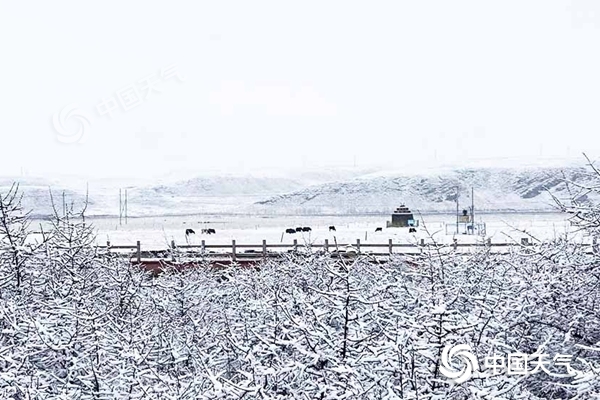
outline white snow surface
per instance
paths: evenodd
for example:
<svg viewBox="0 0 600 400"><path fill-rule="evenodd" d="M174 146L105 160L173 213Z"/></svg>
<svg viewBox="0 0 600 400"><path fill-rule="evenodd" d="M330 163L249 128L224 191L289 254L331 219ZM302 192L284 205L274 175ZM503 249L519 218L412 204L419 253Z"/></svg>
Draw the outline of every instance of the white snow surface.
<svg viewBox="0 0 600 400"><path fill-rule="evenodd" d="M322 244L326 238L332 246L336 243L343 244L355 244L358 238L361 243L373 243L387 245L390 238L395 243L417 243L422 239L431 242L430 235L436 242L448 244L452 242L454 235L445 233L445 225L453 226L456 220L455 215L441 214L432 214L419 217L420 226L416 234L409 233L407 228L386 228L386 221L391 218L385 215L375 216L267 216L245 215L196 215L128 218L127 223L117 218L89 218L88 221L96 228L98 245L104 245L108 240L113 245L135 245L139 239L143 249L153 250L166 249L173 239L176 244L200 244L202 239L207 244L227 245L234 239L238 245L260 245L263 239L270 244L292 244L295 238L299 244L312 243ZM518 242L524 237L542 240L568 235L575 240L590 241L569 224L566 214L555 213L525 214L505 213L507 214L489 214L476 217L477 221L485 222L487 230L486 239L490 238L495 243ZM307 233L284 234L285 228L310 226L312 231ZM481 242L485 239L478 236L457 235L459 243ZM214 228L217 234L208 235L200 233L203 228ZM197 232L187 238L184 231L189 228ZM32 225L35 230L41 222L48 230L48 223L37 221ZM387 249L367 248L376 252ZM375 232L376 227L382 227L382 232ZM335 226L335 231L328 230L331 225Z"/></svg>

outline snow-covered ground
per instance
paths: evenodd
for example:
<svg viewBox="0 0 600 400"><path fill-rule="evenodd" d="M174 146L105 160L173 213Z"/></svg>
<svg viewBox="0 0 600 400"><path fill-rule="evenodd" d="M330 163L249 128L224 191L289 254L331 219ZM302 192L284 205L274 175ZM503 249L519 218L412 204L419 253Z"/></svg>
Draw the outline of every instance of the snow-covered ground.
<svg viewBox="0 0 600 400"><path fill-rule="evenodd" d="M407 228L386 228L386 221L390 216L317 216L271 217L232 215L209 215L130 218L120 226L118 218L93 218L88 220L94 225L98 232L97 239L98 244L105 244L109 239L112 245L135 245L138 239L144 249L165 249L172 239L178 244L186 244L185 229L192 228L197 233L189 238L190 244L199 244L204 239L207 244L227 244L234 240L239 244L261 244L263 239L272 244L291 244L295 238L300 243L323 243L326 238L332 244L336 239L338 243L356 243L357 238L363 243L387 243L390 238L396 243L415 243L431 234L437 242L452 243L452 235L445 235L445 224L453 224L456 220L454 215L422 215L418 234L409 234ZM487 235L495 243L517 240L529 234L540 239L548 239L576 231L569 223L565 214L490 214L475 218L486 223ZM313 230L309 233L284 234L285 229L308 226ZM460 244L475 241L477 237L461 235L457 238ZM201 234L202 228L213 228L217 233L212 235ZM573 236L584 241L583 235L579 233ZM329 225L336 226L336 232L329 231ZM376 227L383 227L382 232L375 232Z"/></svg>

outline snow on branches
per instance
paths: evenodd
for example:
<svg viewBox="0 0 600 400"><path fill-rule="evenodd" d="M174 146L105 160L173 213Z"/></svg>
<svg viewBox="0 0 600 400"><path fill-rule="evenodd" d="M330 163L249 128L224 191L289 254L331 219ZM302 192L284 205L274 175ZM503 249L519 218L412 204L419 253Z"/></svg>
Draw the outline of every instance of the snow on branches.
<svg viewBox="0 0 600 400"><path fill-rule="evenodd" d="M99 399L104 398L194 399L260 398L265 399L512 399L589 398L600 395L599 367L600 363L600 265L597 254L586 254L579 245L558 239L502 255L483 250L467 255L427 250L409 261L397 255L382 263L366 257L347 260L320 255L290 255L285 260L265 261L255 268L214 269L199 262L198 268L165 272L155 277L124 260L97 253L93 246L93 230L81 212L55 217L53 228L41 250L18 261L29 290L6 292L0 299L0 398L26 399L49 398ZM514 352L536 355L572 354L573 376L491 374L481 368L487 357L505 357ZM457 385L440 373L446 345L467 344L480 364L470 379ZM27 231L19 228L18 211L4 213L13 238L26 237ZM15 260L11 257L0 257L0 270L14 283ZM11 250L6 228L0 232L4 252ZM460 370L464 364L453 359L450 366ZM3 198L3 207L13 203ZM561 372L553 366L549 372Z"/></svg>

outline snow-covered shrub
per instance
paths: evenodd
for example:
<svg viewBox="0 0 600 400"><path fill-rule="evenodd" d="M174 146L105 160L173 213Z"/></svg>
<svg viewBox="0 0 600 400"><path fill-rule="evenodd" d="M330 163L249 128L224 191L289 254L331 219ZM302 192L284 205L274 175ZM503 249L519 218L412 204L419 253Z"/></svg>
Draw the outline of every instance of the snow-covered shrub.
<svg viewBox="0 0 600 400"><path fill-rule="evenodd" d="M34 251L33 247L27 244L29 224L29 213L25 211L21 205L22 195L17 184L13 184L6 194L0 193L0 297L13 293L22 289L23 281L26 277L26 263L28 259Z"/></svg>
<svg viewBox="0 0 600 400"><path fill-rule="evenodd" d="M218 270L201 263L194 269L167 271L155 277L128 262L97 253L92 245L94 231L82 214L70 211L54 220L54 228L41 249L19 260L22 290L17 290L14 256L0 258L0 268L7 280L0 303L0 398L15 399L69 398L74 399L128 398L173 399L261 398L266 399L517 399L590 398L600 395L598 373L600 343L600 265L597 254L587 254L582 247L563 238L533 246L523 247L507 255L492 254L486 249L467 255L441 252L434 248L409 259L397 255L382 263L364 256L349 260L319 255L289 255L286 259L265 261L256 268L233 267ZM575 355L572 365L579 373L576 377L554 378L542 373L523 376L476 373L465 383L453 384L439 372L445 345L468 344L478 359L515 352ZM5 246L2 254L12 254Z"/></svg>

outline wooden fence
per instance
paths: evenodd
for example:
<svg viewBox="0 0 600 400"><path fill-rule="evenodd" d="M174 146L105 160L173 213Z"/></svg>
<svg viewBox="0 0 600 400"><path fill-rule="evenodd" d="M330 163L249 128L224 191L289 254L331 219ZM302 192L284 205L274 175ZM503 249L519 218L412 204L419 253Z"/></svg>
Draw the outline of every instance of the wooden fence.
<svg viewBox="0 0 600 400"><path fill-rule="evenodd" d="M474 243L455 243L449 244L426 243L424 238L415 244L405 243L393 243L391 238L387 243L362 243L358 238L355 243L330 243L327 238L321 243L307 243L299 244L296 238L292 244L268 244L265 239L259 244L238 244L234 239L228 244L208 244L202 239L201 244L191 245L176 245L173 240L167 250L142 250L141 242L137 241L136 245L113 245L109 242L104 246L97 246L98 249L111 253L120 253L124 250L139 262L149 258L170 258L174 260L181 256L202 258L226 257L232 260L274 257L279 257L288 253L310 253L316 251L329 253L333 256L356 255L366 254L376 256L389 256L393 254L418 254L427 249L444 249L457 252L468 253L476 248L507 249L518 247L526 248L532 245L528 238L522 238L520 242L506 243L492 243L491 238L484 242ZM595 243L588 246L591 253L596 247ZM377 252L368 249L380 249Z"/></svg>

